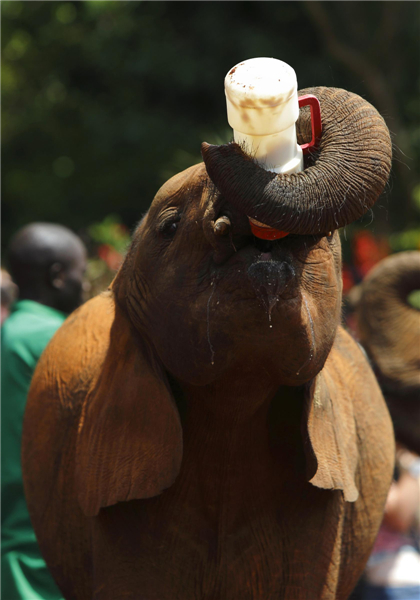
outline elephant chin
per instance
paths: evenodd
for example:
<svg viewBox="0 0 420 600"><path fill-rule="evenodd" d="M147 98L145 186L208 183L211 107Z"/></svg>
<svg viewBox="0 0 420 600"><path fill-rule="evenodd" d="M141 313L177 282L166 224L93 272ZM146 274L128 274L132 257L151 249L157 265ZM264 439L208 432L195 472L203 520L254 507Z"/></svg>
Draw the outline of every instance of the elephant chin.
<svg viewBox="0 0 420 600"><path fill-rule="evenodd" d="M158 342L158 354L166 369L179 380L198 386L206 385L231 377L231 373L239 371L248 375L252 373L257 377L262 368L279 385L296 387L308 383L321 371L333 344L336 331L336 323L319 324L319 315L311 300L306 294L285 298L279 297L278 280L271 278L277 266L256 274L251 272L261 267L257 262L250 266L251 277L246 273L250 286L242 285L243 296L230 303L230 310L217 299L225 295L222 287L216 288L208 296L201 319L199 314L190 325L190 336L193 342L182 354L171 352L164 340ZM182 334L181 328L171 329L168 335L173 339L179 339ZM331 318L336 320L335 310L330 310Z"/></svg>

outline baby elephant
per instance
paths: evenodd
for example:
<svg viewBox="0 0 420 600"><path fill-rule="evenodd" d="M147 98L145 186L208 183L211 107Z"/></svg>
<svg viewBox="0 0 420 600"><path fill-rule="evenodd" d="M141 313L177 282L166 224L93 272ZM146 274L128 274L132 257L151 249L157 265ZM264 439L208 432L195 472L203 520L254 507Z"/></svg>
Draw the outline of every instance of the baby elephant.
<svg viewBox="0 0 420 600"><path fill-rule="evenodd" d="M204 162L175 176L162 187L136 230L131 248L109 291L91 300L68 318L43 355L33 381L25 417L23 441L23 465L28 504L42 552L66 599L87 600L305 600L347 598L360 576L375 539L392 476L394 448L391 423L376 380L359 347L340 326L342 282L338 228L358 218L372 206L386 184L391 164L391 146L387 127L374 108L356 95L338 89L316 88L300 91L316 95L320 102L324 129L318 148L299 174L279 175L263 170L236 145L203 146ZM248 216L290 234L274 243L252 237ZM308 115L303 110L298 125L299 144L311 137Z"/></svg>

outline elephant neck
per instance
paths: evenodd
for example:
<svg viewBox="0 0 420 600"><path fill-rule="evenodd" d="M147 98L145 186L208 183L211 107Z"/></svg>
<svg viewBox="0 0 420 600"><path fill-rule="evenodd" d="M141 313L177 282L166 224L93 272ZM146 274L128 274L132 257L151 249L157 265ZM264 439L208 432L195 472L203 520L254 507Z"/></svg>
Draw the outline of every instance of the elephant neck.
<svg viewBox="0 0 420 600"><path fill-rule="evenodd" d="M266 423L268 413L273 402L280 406L284 405L285 411L290 403L302 404L303 396L301 388L284 386L280 386L265 370L260 368L254 370L241 368L237 368L225 374L223 378L204 386L199 386L177 382L171 386L183 421L187 416L195 421L203 419L208 423L212 422L221 429L227 427L231 429L236 426L243 427L247 421L255 426L258 421Z"/></svg>
<svg viewBox="0 0 420 600"><path fill-rule="evenodd" d="M250 381L241 385L234 381L201 387L187 386L177 389L175 395L182 422L184 445L184 458L179 483L180 488L184 489L183 481L193 482L201 489L200 493L216 511L224 497L222 491L226 489L246 492L251 480L260 491L259 496L270 489L263 483L278 478L280 471L287 480L286 472L298 472L300 477L304 477L305 464L301 428L305 397L303 388L284 387L263 385L264 379L258 385ZM265 502L260 496L258 502Z"/></svg>

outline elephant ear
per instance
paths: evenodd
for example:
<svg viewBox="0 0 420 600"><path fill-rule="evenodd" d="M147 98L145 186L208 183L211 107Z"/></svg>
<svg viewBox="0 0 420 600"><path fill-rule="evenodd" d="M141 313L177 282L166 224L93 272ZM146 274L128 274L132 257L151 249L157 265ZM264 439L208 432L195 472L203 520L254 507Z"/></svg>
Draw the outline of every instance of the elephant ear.
<svg viewBox="0 0 420 600"><path fill-rule="evenodd" d="M96 384L85 400L79 426L76 453L76 482L81 509L88 516L97 515L100 509L119 502L156 496L173 483L179 472L182 455L182 431L178 412L162 369L153 353L135 331L120 307L116 304L115 317L110 334L110 345L100 374Z"/></svg>
<svg viewBox="0 0 420 600"><path fill-rule="evenodd" d="M358 455L356 425L353 410L352 390L342 377L349 365L342 364L340 369L340 359L333 349L324 368L312 382L308 390L307 405L307 431L308 435L305 446L307 470L307 478L314 486L324 489L342 490L345 501L354 502L358 499L359 493L355 483L355 476L358 460Z"/></svg>

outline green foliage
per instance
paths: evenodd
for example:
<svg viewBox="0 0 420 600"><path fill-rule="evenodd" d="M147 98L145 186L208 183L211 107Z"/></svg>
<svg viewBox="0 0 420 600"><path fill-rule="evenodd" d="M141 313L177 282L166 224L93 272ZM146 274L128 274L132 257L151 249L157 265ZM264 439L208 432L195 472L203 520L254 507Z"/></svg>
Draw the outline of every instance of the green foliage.
<svg viewBox="0 0 420 600"><path fill-rule="evenodd" d="M412 292L408 296L407 300L410 305L418 310L420 310L420 290L416 290Z"/></svg>
<svg viewBox="0 0 420 600"><path fill-rule="evenodd" d="M413 250L420 250L420 228L414 228L412 229L408 229L404 231L391 234L389 237L389 242L391 250L395 252Z"/></svg>
<svg viewBox="0 0 420 600"><path fill-rule="evenodd" d="M101 222L95 223L88 228L88 233L92 240L98 244L106 244L114 248L117 252L121 253L125 252L130 242L130 237L128 229L122 224L118 215L109 215Z"/></svg>
<svg viewBox="0 0 420 600"><path fill-rule="evenodd" d="M420 212L420 184L419 184L415 186L413 190L413 203L417 210Z"/></svg>
<svg viewBox="0 0 420 600"><path fill-rule="evenodd" d="M87 230L88 239L95 244L95 251L90 247L90 252L91 256L88 261L86 274L86 278L90 285L89 297L93 297L108 287L112 281L116 272L123 260L123 257L130 243L130 236L128 228L122 223L118 215L113 214L106 217L103 221L92 224Z"/></svg>
<svg viewBox="0 0 420 600"><path fill-rule="evenodd" d="M87 300L94 297L108 288L115 276L115 270L110 268L108 264L103 260L99 258L91 258L88 260L85 278L89 285L89 289L85 299Z"/></svg>
<svg viewBox="0 0 420 600"><path fill-rule="evenodd" d="M130 228L143 216L159 186L173 174L201 160L200 145L203 140L219 143L230 140L231 132L227 124L223 85L224 74L237 62L255 56L273 56L285 60L296 69L300 88L315 85L343 87L367 97L383 114L403 154L396 148L396 160L390 188L375 210L375 219L385 231L396 231L407 225L415 227L419 193L412 195L413 177L420 158L420 137L418 93L418 38L419 32L418 3L216 2L150 2L100 1L23 2L1 1L2 37L3 245L18 227L35 220L60 222L80 232L113 213ZM322 23L330 21L331 28L324 31Z"/></svg>

